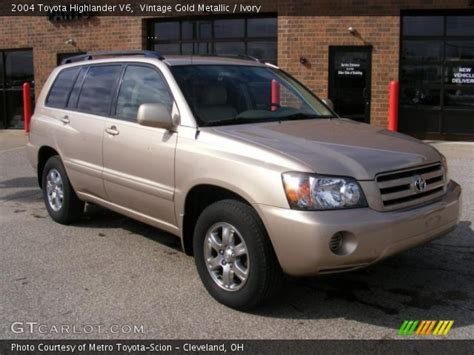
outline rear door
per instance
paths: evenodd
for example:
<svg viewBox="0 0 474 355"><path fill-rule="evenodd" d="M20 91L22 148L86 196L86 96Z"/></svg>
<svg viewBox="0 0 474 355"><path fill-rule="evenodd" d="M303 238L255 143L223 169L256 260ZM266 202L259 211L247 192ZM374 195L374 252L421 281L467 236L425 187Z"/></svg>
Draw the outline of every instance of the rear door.
<svg viewBox="0 0 474 355"><path fill-rule="evenodd" d="M58 93L66 93L67 106L57 112L60 128L57 132L56 138L58 142L58 146L70 179L76 191L88 194L102 198L106 197L102 176L103 167L102 144L106 118L110 113L112 98L122 70L122 64L115 65L97 65L73 68L64 70L65 76L64 84L58 85ZM57 102L51 99L52 90L47 99L53 106L60 107L65 98L62 98ZM74 85L71 91L65 90L65 86L69 85L67 79L72 79Z"/></svg>
<svg viewBox="0 0 474 355"><path fill-rule="evenodd" d="M113 113L114 117L107 120L104 135L103 151L104 161L104 182L108 200L114 203L158 220L164 227L176 225L173 200L174 196L174 162L177 134L164 129L141 126L137 122L137 112L140 105L146 103L161 103L167 106L171 113L174 106L174 100L165 80L158 69L147 64L131 63L126 66L115 100Z"/></svg>

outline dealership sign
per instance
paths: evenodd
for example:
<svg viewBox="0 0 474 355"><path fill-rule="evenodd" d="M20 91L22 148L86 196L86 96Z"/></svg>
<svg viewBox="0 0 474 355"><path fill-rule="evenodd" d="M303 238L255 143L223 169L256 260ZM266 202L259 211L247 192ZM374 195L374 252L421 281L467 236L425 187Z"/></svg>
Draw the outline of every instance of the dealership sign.
<svg viewBox="0 0 474 355"><path fill-rule="evenodd" d="M458 67L453 69L453 71L451 81L452 84L474 84L474 67L472 66L464 66L462 67Z"/></svg>

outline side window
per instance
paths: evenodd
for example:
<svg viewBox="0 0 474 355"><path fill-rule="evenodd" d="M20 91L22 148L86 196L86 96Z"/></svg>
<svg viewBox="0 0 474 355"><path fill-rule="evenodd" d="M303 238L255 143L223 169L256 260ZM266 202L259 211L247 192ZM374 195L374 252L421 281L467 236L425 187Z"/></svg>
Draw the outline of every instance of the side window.
<svg viewBox="0 0 474 355"><path fill-rule="evenodd" d="M135 121L139 106L145 103L160 103L164 105L171 111L173 100L168 88L162 76L154 69L143 66L139 66L129 65L126 70L123 79L118 95L116 109L116 117L130 121Z"/></svg>
<svg viewBox="0 0 474 355"><path fill-rule="evenodd" d="M91 66L88 71L84 80L78 101L77 108L82 111L98 115L106 115L108 114L116 83L120 75L122 66L120 65L102 65L98 66Z"/></svg>
<svg viewBox="0 0 474 355"><path fill-rule="evenodd" d="M59 73L50 90L46 100L46 105L52 107L61 108L65 107L71 89L74 84L76 78L78 73L81 68L79 67L73 67L75 68L65 69Z"/></svg>
<svg viewBox="0 0 474 355"><path fill-rule="evenodd" d="M81 71L78 75L75 83L72 89L67 105L68 108L76 108L77 103L79 95L83 82L86 72L87 74L88 67L82 67Z"/></svg>

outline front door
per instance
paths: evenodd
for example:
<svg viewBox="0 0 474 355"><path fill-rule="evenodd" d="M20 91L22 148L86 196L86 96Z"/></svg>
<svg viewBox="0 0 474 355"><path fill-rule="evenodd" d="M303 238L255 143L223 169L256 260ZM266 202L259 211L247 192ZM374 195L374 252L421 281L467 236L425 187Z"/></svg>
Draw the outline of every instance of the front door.
<svg viewBox="0 0 474 355"><path fill-rule="evenodd" d="M147 127L139 125L136 120L139 106L145 103L160 103L172 110L173 102L171 93L162 75L154 67L138 64L129 64L125 69L115 103L112 118L107 119L103 144L104 169L103 176L106 193L110 202L134 211L157 220L162 228L173 228L176 224L174 209L174 158L177 141L177 133L160 128Z"/></svg>
<svg viewBox="0 0 474 355"><path fill-rule="evenodd" d="M371 65L372 47L368 46L330 46L329 53L329 98L333 101L335 110L341 117L348 118L361 122L370 123L371 74Z"/></svg>

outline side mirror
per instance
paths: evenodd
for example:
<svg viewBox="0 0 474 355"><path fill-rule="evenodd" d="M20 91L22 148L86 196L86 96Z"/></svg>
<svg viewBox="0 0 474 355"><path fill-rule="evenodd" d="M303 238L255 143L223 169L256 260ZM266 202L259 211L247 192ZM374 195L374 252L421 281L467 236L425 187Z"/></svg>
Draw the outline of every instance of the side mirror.
<svg viewBox="0 0 474 355"><path fill-rule="evenodd" d="M327 98L325 99L323 99L322 102L332 110L334 110L334 104L331 99Z"/></svg>
<svg viewBox="0 0 474 355"><path fill-rule="evenodd" d="M172 115L166 106L162 104L158 103L140 104L137 115L137 122L141 125L145 126L161 128L173 131L177 125Z"/></svg>

